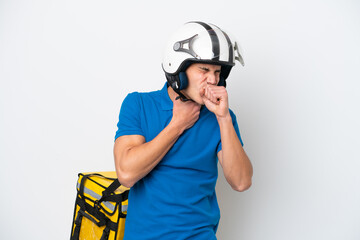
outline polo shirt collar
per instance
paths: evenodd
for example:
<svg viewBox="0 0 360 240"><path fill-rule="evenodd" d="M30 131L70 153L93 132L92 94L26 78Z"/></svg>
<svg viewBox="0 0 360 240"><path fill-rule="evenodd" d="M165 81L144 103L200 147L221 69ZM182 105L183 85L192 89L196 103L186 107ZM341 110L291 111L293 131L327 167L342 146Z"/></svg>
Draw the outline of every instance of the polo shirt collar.
<svg viewBox="0 0 360 240"><path fill-rule="evenodd" d="M172 110L173 108L173 103L169 96L167 88L168 88L167 83L165 83L164 87L160 90L161 102L162 111L163 110Z"/></svg>

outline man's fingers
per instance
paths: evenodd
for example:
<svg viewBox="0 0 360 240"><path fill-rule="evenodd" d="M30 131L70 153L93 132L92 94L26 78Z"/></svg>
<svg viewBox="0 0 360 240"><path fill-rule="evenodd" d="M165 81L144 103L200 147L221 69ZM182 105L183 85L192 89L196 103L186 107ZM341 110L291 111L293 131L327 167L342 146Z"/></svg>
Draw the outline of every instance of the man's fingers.
<svg viewBox="0 0 360 240"><path fill-rule="evenodd" d="M206 98L207 98L212 102L216 104L219 104L221 100L223 95L227 93L221 88L216 87L212 88L211 87L207 87L205 90L205 94L204 94Z"/></svg>

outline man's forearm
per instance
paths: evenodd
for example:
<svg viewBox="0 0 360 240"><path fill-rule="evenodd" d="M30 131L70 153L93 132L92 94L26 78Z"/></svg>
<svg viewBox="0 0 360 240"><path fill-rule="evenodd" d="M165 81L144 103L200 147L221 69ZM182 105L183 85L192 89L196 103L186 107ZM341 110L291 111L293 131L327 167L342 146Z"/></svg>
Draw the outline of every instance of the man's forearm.
<svg viewBox="0 0 360 240"><path fill-rule="evenodd" d="M233 126L231 116L229 115L225 118L218 118L218 121L220 128L222 147L219 158L222 167L224 172L225 177L234 190L241 191L248 189L251 185L251 180L253 173L252 165L244 150Z"/></svg>
<svg viewBox="0 0 360 240"><path fill-rule="evenodd" d="M116 142L114 148L114 154L117 174L122 184L128 187L132 187L136 182L148 174L161 160L166 154L180 136L182 132L175 126L170 124L165 128L151 141L140 144L133 146L129 146L124 149L123 145L118 147Z"/></svg>

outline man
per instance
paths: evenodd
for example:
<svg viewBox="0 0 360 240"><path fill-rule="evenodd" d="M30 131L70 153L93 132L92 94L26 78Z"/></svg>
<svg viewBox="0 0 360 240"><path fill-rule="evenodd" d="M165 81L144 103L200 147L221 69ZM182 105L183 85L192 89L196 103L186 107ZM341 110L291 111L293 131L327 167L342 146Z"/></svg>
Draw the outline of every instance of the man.
<svg viewBox="0 0 360 240"><path fill-rule="evenodd" d="M220 216L215 190L217 175L217 160L219 160L227 180L234 190L243 191L251 187L252 165L244 150L235 116L229 108L225 81L236 59L243 63L237 44L223 31L214 25L201 22L190 22L183 25L172 37L166 50L164 60L162 64L167 80L162 90L146 93L133 92L125 98L120 111L118 130L115 137L114 154L116 171L121 184L130 188L128 213L125 226L125 240L134 239L216 239L216 232Z"/></svg>

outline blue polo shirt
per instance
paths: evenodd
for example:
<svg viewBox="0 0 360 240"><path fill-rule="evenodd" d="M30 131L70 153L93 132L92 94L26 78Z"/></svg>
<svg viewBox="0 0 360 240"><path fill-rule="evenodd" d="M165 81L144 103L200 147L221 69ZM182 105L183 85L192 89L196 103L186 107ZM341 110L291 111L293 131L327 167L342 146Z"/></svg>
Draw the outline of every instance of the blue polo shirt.
<svg viewBox="0 0 360 240"><path fill-rule="evenodd" d="M207 240L216 239L216 232L220 217L220 213L215 192L215 187L218 175L217 164L217 154L221 149L221 142L219 126L215 115L202 105L198 121L181 135L173 146L155 168L131 188L129 195L129 203L125 228L124 240L155 239L188 239ZM169 97L166 83L162 90L146 93L133 92L127 95L122 104L119 117L118 128L115 138L125 135L141 135L145 137L146 142L150 141L158 135L169 123L172 118L173 103ZM234 127L239 138L242 143L235 115L230 111Z"/></svg>

